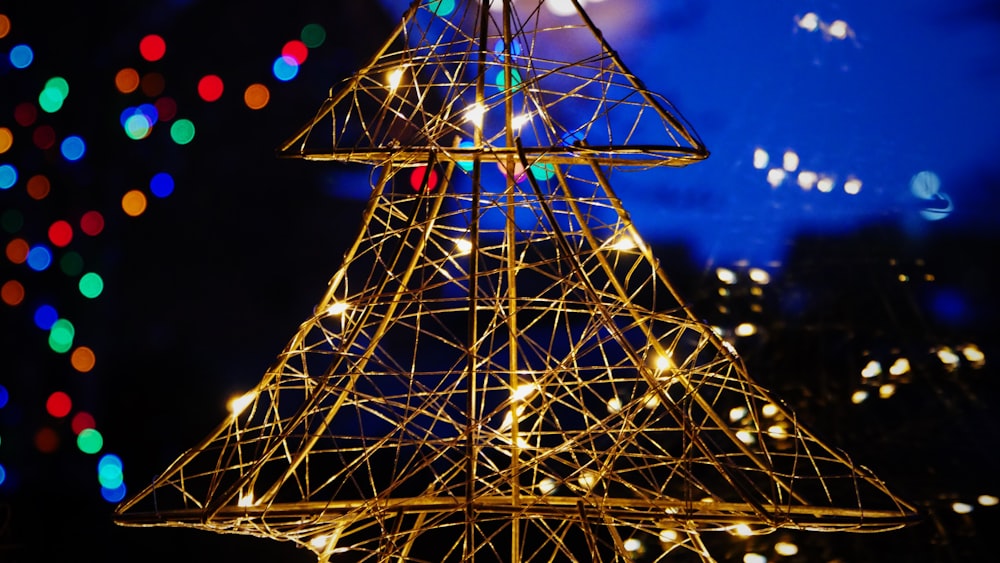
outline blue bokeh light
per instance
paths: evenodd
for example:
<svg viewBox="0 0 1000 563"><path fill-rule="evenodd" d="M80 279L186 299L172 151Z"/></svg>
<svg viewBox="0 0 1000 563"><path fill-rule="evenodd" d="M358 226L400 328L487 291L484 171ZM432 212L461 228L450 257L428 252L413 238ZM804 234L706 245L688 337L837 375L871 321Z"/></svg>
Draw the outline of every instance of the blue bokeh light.
<svg viewBox="0 0 1000 563"><path fill-rule="evenodd" d="M53 257L51 251L45 245L39 244L31 248L28 253L26 262L30 268L36 271L44 271L51 265Z"/></svg>
<svg viewBox="0 0 1000 563"><path fill-rule="evenodd" d="M60 148L62 154L68 161L76 161L82 158L86 150L86 145L81 137L75 135L65 138L62 142Z"/></svg>
<svg viewBox="0 0 1000 563"><path fill-rule="evenodd" d="M8 164L0 165L0 189L8 189L15 185L18 177L17 170L13 165Z"/></svg>
<svg viewBox="0 0 1000 563"><path fill-rule="evenodd" d="M282 55L275 60L272 70L275 77L276 78L281 81L286 82L291 80L297 76L299 68L298 62L292 57L286 55Z"/></svg>
<svg viewBox="0 0 1000 563"><path fill-rule="evenodd" d="M32 49L28 45L20 44L12 48L9 54L9 59L13 67L20 69L27 68L33 62L34 54Z"/></svg>
<svg viewBox="0 0 1000 563"><path fill-rule="evenodd" d="M173 193L175 186L175 182L171 175L165 172L161 172L153 176L150 182L150 190L156 197L165 198L169 196Z"/></svg>
<svg viewBox="0 0 1000 563"><path fill-rule="evenodd" d="M33 320L36 326L40 329L45 331L50 330L58 318L58 314L55 308L47 304L43 304L36 309Z"/></svg>

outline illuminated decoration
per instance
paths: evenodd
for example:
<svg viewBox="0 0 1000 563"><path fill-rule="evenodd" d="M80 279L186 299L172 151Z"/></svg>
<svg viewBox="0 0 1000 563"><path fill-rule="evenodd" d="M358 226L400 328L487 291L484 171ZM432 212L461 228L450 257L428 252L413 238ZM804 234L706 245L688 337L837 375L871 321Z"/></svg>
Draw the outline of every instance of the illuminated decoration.
<svg viewBox="0 0 1000 563"><path fill-rule="evenodd" d="M674 552L712 562L701 533L715 531L745 537L785 528L869 532L899 528L915 520L916 509L893 495L877 478L813 436L784 405L750 378L736 352L687 308L634 227L608 179L615 169L686 165L706 158L707 151L677 111L630 73L576 0L560 3L573 9L555 16L538 1L416 1L372 61L334 93L311 120L280 149L285 157L365 163L377 167L361 230L321 300L256 387L230 403L230 414L212 433L115 510L117 523L190 527L293 541L326 561L628 561L657 544L661 561ZM572 60L559 54L572 45Z"/></svg>

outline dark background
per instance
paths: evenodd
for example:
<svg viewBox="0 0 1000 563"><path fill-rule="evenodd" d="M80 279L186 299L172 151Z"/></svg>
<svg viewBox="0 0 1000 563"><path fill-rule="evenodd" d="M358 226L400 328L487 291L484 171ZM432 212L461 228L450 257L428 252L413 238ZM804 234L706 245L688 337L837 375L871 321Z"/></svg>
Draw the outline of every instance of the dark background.
<svg viewBox="0 0 1000 563"><path fill-rule="evenodd" d="M986 561L995 557L990 535L1000 523L1000 508L979 505L979 495L1000 496L997 349L997 190L1000 186L1000 4L987 0L884 2L860 1L590 0L586 8L634 72L677 105L714 154L689 168L618 174L612 178L636 224L699 315L724 328L754 322L758 334L734 340L755 377L791 405L802 421L928 513L919 526L882 535L795 533L799 556L777 557L772 549L780 534L746 540L706 535L719 561L739 561L751 550L776 561ZM319 298L356 231L369 180L364 168L276 159L273 149L316 111L328 88L362 65L395 24L407 1L249 2L178 0L59 5L23 0L0 4L12 27L0 43L0 125L13 131L14 144L0 159L18 169L19 181L0 193L0 213L15 209L25 220L18 232L0 231L3 246L16 237L43 244L51 222L100 210L107 226L96 238L76 232L71 244L54 255L74 250L107 284L101 297L87 300L55 265L39 273L0 256L0 283L16 279L27 289L24 303L0 306L0 382L10 395L0 414L0 561L210 561L218 559L311 561L311 554L276 542L186 530L117 528L109 521L113 505L101 498L94 456L77 450L69 421L46 414L45 399L59 389L73 397L73 411L91 412L104 439L103 451L122 458L126 485L134 493L223 419L226 399L253 386ZM162 74L182 116L198 129L190 145L175 145L162 124L141 142L128 139L118 120L122 109L146 101L140 93L123 95L114 88L114 74L123 67ZM14 123L14 107L33 101L51 76L64 76L72 89L61 111L38 116L61 137L76 133L88 142L85 157L76 163L31 145L31 130ZM76 343L96 351L95 370L78 374L31 319L44 303L76 325ZM312 22L328 32L291 82L276 81L270 67L284 45ZM136 218L121 212L120 197L161 171L173 175L177 189ZM772 187L766 177L789 149L800 156L800 167L836 178L831 192L797 187L793 177ZM861 369L874 358L886 369L900 356L912 364L892 397L879 400L876 382L862 380ZM945 366L935 352L972 344L986 353L985 365ZM811 11L823 22L846 21L852 33L844 40L797 25ZM910 179L923 170L940 177L940 194L929 201L911 192ZM204 74L219 74L226 86L222 98L209 104L198 97L195 85ZM155 63L140 57L138 41L150 32L164 36L168 54ZM272 98L257 112L243 105L242 90L254 81L268 85ZM52 179L51 195L37 201L26 194L25 179L39 172ZM31 45L36 59L27 69L12 68L5 55L17 44ZM38 451L35 435L44 428L54 429L61 442L53 453ZM767 270L772 280L755 296L746 276L752 267ZM735 271L741 281L720 295L719 266ZM752 164L757 148L771 155L767 169ZM863 182L858 195L844 193L849 177ZM852 392L865 388L873 397L852 404ZM968 515L954 512L955 500L974 506Z"/></svg>

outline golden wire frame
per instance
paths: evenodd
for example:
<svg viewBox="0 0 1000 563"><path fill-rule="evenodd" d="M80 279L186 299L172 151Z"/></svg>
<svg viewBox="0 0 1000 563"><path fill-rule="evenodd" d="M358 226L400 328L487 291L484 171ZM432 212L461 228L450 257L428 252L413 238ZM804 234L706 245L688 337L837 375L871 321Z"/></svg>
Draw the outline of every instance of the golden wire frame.
<svg viewBox="0 0 1000 563"><path fill-rule="evenodd" d="M794 414L749 377L735 350L687 309L636 230L608 180L615 167L683 166L709 153L668 101L649 92L624 66L576 0L576 18L555 18L542 9L545 0L459 1L449 14L440 0L416 0L373 61L351 78L281 150L283 156L374 164L371 195L358 235L317 306L255 388L231 404L231 417L116 511L116 522L136 526L184 526L292 541L315 552L320 561L439 562L634 561L636 541L660 545L643 560L662 561L679 554L713 562L700 534L709 530L752 535L783 528L869 532L900 528L918 515L873 475L799 425ZM575 54L569 63L551 51Z"/></svg>

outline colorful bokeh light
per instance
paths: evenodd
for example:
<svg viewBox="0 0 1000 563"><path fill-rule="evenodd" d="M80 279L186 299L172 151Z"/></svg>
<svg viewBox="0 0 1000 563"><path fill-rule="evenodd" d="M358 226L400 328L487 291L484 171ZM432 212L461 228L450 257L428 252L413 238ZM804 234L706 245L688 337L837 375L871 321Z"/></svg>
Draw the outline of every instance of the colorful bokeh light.
<svg viewBox="0 0 1000 563"><path fill-rule="evenodd" d="M83 453L90 454L95 454L101 451L103 447L103 436L96 428L86 428L77 435L77 446Z"/></svg>
<svg viewBox="0 0 1000 563"><path fill-rule="evenodd" d="M42 330L50 330L51 328L58 319L58 314L55 308L50 305L44 304L36 308L33 318L35 325Z"/></svg>
<svg viewBox="0 0 1000 563"><path fill-rule="evenodd" d="M70 251L65 253L60 260L60 268L66 276L74 277L79 276L83 269L83 259L78 252Z"/></svg>
<svg viewBox="0 0 1000 563"><path fill-rule="evenodd" d="M146 60L150 62L158 61L164 57L166 50L166 44L164 39L160 36L156 34L149 34L142 38L139 45L140 55Z"/></svg>
<svg viewBox="0 0 1000 563"><path fill-rule="evenodd" d="M198 94L205 102L213 102L220 99L224 90L224 84L221 78L213 74L202 76L197 85Z"/></svg>
<svg viewBox="0 0 1000 563"><path fill-rule="evenodd" d="M64 418L72 411L72 401L67 393L61 391L57 391L50 394L46 401L45 407L48 414L55 418Z"/></svg>
<svg viewBox="0 0 1000 563"><path fill-rule="evenodd" d="M8 164L0 165L0 189L6 190L12 187L16 184L18 176L17 169L12 165Z"/></svg>
<svg viewBox="0 0 1000 563"><path fill-rule="evenodd" d="M189 119L179 119L172 124L170 130L170 134L173 141L179 145L185 145L189 143L194 139L195 133L195 126Z"/></svg>
<svg viewBox="0 0 1000 563"><path fill-rule="evenodd" d="M70 224L63 220L58 220L49 227L48 236L51 243L55 246L61 248L69 245L73 237L73 230Z"/></svg>
<svg viewBox="0 0 1000 563"><path fill-rule="evenodd" d="M88 373L93 369L96 363L96 356L91 348L85 346L81 346L74 349L70 357L71 364L75 370L81 373Z"/></svg>
<svg viewBox="0 0 1000 563"><path fill-rule="evenodd" d="M295 60L298 65L300 65L304 63L308 56L308 47L303 41L297 40L293 40L286 42L282 49L281 54L284 56L290 57Z"/></svg>
<svg viewBox="0 0 1000 563"><path fill-rule="evenodd" d="M73 135L64 139L60 146L61 154L69 161L74 162L80 160L84 155L86 151L86 145L84 141L81 137Z"/></svg>
<svg viewBox="0 0 1000 563"><path fill-rule="evenodd" d="M253 110L258 110L263 108L269 103L270 97L270 91L264 84L256 83L247 87L244 93L244 101L247 107Z"/></svg>
<svg viewBox="0 0 1000 563"><path fill-rule="evenodd" d="M42 244L39 244L32 247L28 252L26 262L31 269L37 271L44 271L51 265L53 257L51 252L48 247Z"/></svg>
<svg viewBox="0 0 1000 563"><path fill-rule="evenodd" d="M8 242L5 253L9 261L15 264L23 264L27 259L30 249L29 244L24 239L16 238Z"/></svg>
<svg viewBox="0 0 1000 563"><path fill-rule="evenodd" d="M134 217L140 216L145 212L147 205L147 199L144 193L139 190L131 190L122 196L121 204L123 211L128 215Z"/></svg>
<svg viewBox="0 0 1000 563"><path fill-rule="evenodd" d="M6 152L12 147L14 138L13 134L9 128L5 127L0 127L0 155Z"/></svg>
<svg viewBox="0 0 1000 563"><path fill-rule="evenodd" d="M87 412L83 411L79 411L72 416L71 423L71 427L74 434L78 435L86 429L96 428L96 424L93 416Z"/></svg>
<svg viewBox="0 0 1000 563"><path fill-rule="evenodd" d="M165 198L169 196L174 192L175 184L173 177L169 173L161 172L153 176L150 182L150 190L153 195L160 198Z"/></svg>
<svg viewBox="0 0 1000 563"><path fill-rule="evenodd" d="M105 223L103 215L94 209L83 214L80 220L80 228L82 232L90 236L97 236L103 231Z"/></svg>
<svg viewBox="0 0 1000 563"><path fill-rule="evenodd" d="M25 288L18 280L7 280L0 288L0 298L6 305L13 306L17 306L23 302L25 295Z"/></svg>
<svg viewBox="0 0 1000 563"><path fill-rule="evenodd" d="M53 351L60 354L68 352L72 348L75 335L75 328L71 322L65 319L58 319L53 324L49 332L48 344Z"/></svg>
<svg viewBox="0 0 1000 563"><path fill-rule="evenodd" d="M48 196L52 187L49 180L45 175L38 174L29 179L26 185L27 192L32 199L41 200Z"/></svg>
<svg viewBox="0 0 1000 563"><path fill-rule="evenodd" d="M311 23L303 27L300 34L300 38L305 45L310 48L316 48L320 46L325 42L326 36L326 30L321 24Z"/></svg>
<svg viewBox="0 0 1000 563"><path fill-rule="evenodd" d="M276 79L285 82L292 80L297 76L299 69L299 65L295 59L286 55L280 55L274 62L272 66L272 71Z"/></svg>
<svg viewBox="0 0 1000 563"><path fill-rule="evenodd" d="M115 80L115 87L123 94L130 94L139 88L140 82L140 77L137 71L132 68L123 68L116 73Z"/></svg>
<svg viewBox="0 0 1000 563"><path fill-rule="evenodd" d="M104 282L101 276L94 272L88 272L81 277L78 284L79 290L82 295L90 300L100 296L104 289Z"/></svg>
<svg viewBox="0 0 1000 563"><path fill-rule="evenodd" d="M21 69L27 68L34 61L34 51L27 45L21 44L13 47L9 53L9 59L11 64L14 68Z"/></svg>

